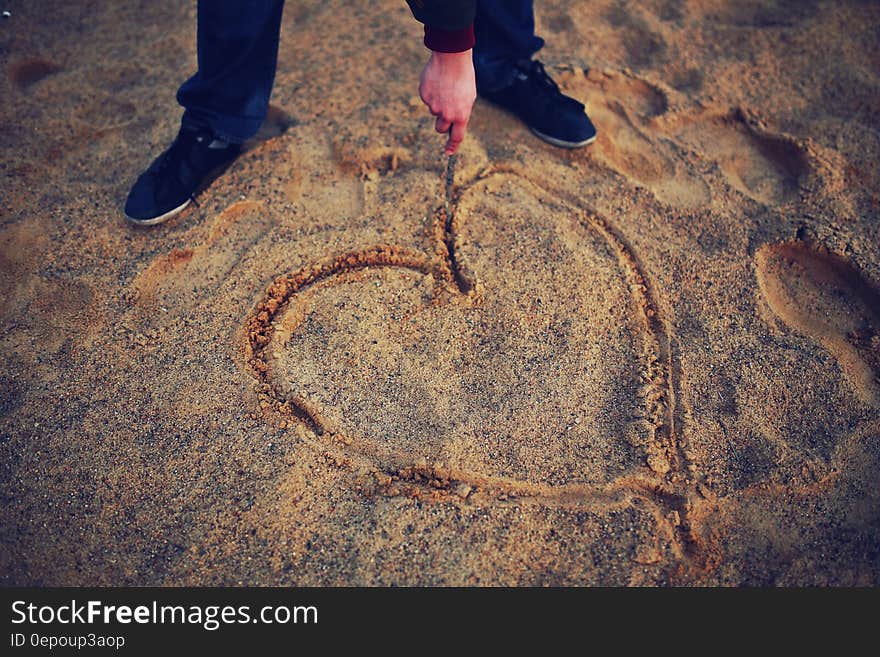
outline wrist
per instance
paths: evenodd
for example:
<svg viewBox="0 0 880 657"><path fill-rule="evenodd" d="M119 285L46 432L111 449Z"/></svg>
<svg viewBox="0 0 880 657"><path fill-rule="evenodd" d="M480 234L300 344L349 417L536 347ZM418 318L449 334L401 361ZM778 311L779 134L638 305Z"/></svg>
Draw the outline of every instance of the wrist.
<svg viewBox="0 0 880 657"><path fill-rule="evenodd" d="M468 49L460 52L452 52L432 51L431 56L437 63L445 68L465 68L472 65L472 49Z"/></svg>

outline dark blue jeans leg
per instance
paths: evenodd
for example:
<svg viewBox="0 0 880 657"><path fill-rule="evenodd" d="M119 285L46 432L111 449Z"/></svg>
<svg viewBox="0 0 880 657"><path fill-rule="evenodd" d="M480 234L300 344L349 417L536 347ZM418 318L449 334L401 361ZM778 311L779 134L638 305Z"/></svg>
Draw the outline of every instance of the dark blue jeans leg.
<svg viewBox="0 0 880 657"><path fill-rule="evenodd" d="M535 35L533 0L477 0L477 13L474 25L476 41L474 49L474 63L478 90L485 92L496 91L510 84L515 74L514 63L519 60L529 60L544 44L543 40Z"/></svg>
<svg viewBox="0 0 880 657"><path fill-rule="evenodd" d="M183 126L209 127L217 136L238 144L256 133L265 117L274 81L277 60L283 0L198 0L198 71L181 86L176 99L184 107Z"/></svg>

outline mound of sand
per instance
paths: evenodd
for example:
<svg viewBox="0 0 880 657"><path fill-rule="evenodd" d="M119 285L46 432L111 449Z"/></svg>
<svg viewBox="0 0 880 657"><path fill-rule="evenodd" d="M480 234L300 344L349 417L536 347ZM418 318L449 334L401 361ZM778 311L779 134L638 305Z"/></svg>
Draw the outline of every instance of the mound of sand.
<svg viewBox="0 0 880 657"><path fill-rule="evenodd" d="M195 65L195 9L171 3L119 4L15 3L0 25L2 189L0 196L0 400L1 574L5 584L877 584L880 579L880 498L875 483L880 457L880 97L878 6L862 2L538 2L537 18L548 44L541 56L565 92L584 100L601 134L590 148L568 152L544 145L504 113L479 100L456 172L454 202L444 209L441 143L415 91L425 51L404 2L308 2L287 6L272 112L244 155L183 214L155 230L127 227L119 209L136 174L173 138L179 118L173 92Z"/></svg>

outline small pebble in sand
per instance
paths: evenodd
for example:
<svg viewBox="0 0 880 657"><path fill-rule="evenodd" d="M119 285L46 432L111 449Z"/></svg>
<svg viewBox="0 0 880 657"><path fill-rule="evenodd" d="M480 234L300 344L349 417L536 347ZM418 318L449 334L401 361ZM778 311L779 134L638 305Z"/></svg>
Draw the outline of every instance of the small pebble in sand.
<svg viewBox="0 0 880 657"><path fill-rule="evenodd" d="M454 491L456 495L465 500L472 491L472 487L465 483L461 483L456 486Z"/></svg>
<svg viewBox="0 0 880 657"><path fill-rule="evenodd" d="M649 455L647 461L650 468L656 473L662 475L668 473L670 469L669 461L663 455L655 454Z"/></svg>

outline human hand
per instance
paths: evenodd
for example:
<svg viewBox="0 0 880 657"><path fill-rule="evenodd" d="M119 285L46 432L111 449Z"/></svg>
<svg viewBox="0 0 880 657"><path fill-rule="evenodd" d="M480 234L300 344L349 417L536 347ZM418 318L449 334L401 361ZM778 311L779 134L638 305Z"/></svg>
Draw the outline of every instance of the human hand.
<svg viewBox="0 0 880 657"><path fill-rule="evenodd" d="M450 133L444 150L447 155L454 154L463 140L476 96L475 76L472 59L472 50L457 53L446 53L433 51L421 75L419 89L421 99L428 107L432 115L436 116L435 130L440 133Z"/></svg>

